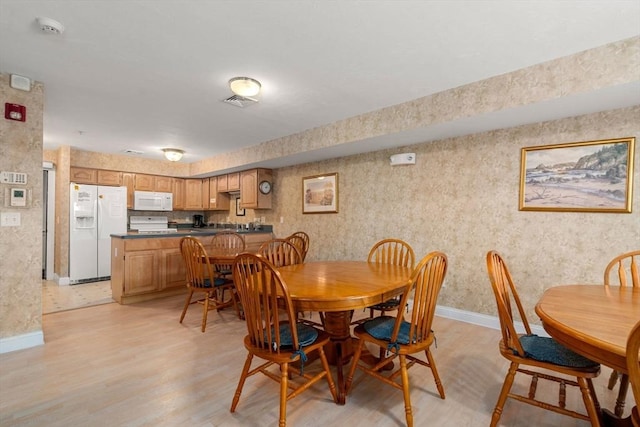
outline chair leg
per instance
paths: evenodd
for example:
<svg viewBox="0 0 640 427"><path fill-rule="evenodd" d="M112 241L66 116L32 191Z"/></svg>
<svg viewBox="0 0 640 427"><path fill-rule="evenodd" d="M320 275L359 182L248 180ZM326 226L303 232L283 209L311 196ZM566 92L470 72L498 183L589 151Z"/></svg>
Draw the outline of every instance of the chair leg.
<svg viewBox="0 0 640 427"><path fill-rule="evenodd" d="M286 407L288 388L288 363L284 363L281 365L280 386L280 408L279 423L279 427L286 427Z"/></svg>
<svg viewBox="0 0 640 427"><path fill-rule="evenodd" d="M514 362L512 362L507 373L497 402L491 420L490 427L496 427L499 421L505 403L511 388L514 381L515 375L519 365Z"/></svg>
<svg viewBox="0 0 640 427"><path fill-rule="evenodd" d="M182 323L185 316L187 310L191 302L191 299L194 292L195 291L191 290L190 291L186 299L181 315L179 322L180 323Z"/></svg>
<svg viewBox="0 0 640 427"><path fill-rule="evenodd" d="M331 394L335 403L337 403L338 399L337 390L331 374L330 368L323 348L321 347L319 350L319 354L323 368L326 373L326 377Z"/></svg>
<svg viewBox="0 0 640 427"><path fill-rule="evenodd" d="M351 365L346 379L345 386L345 396L349 393L352 383L354 374L360 359L361 354L364 346L364 340L360 339L355 352L352 357Z"/></svg>
<svg viewBox="0 0 640 427"><path fill-rule="evenodd" d="M204 334L205 331L208 313L209 307L210 294L208 293L205 298L204 301L203 310L203 314L201 330Z"/></svg>
<svg viewBox="0 0 640 427"><path fill-rule="evenodd" d="M614 368L611 373L608 384L607 388L612 391L618 379L618 373Z"/></svg>
<svg viewBox="0 0 640 427"><path fill-rule="evenodd" d="M409 380L407 368L406 355L400 354L399 356L403 394L405 406L405 413L406 417L407 427L413 427L413 417L411 404L410 397L409 384Z"/></svg>
<svg viewBox="0 0 640 427"><path fill-rule="evenodd" d="M441 398L445 400L445 395L444 388L442 384L436 367L435 360L432 354L428 348L425 352L428 361L434 378L435 383Z"/></svg>
<svg viewBox="0 0 640 427"><path fill-rule="evenodd" d="M627 374L622 374L620 377L620 385L615 407L614 412L618 417L622 417L624 411L625 403L629 385L629 378Z"/></svg>
<svg viewBox="0 0 640 427"><path fill-rule="evenodd" d="M577 377L577 381L582 394L583 399L586 410L591 422L592 427L600 427L600 423L598 411L592 394L592 385L588 384L588 380L582 377Z"/></svg>
<svg viewBox="0 0 640 427"><path fill-rule="evenodd" d="M234 413L238 403L241 395L242 390L252 363L253 356L250 352L247 356L239 381L238 385L235 392L230 410L230 412Z"/></svg>

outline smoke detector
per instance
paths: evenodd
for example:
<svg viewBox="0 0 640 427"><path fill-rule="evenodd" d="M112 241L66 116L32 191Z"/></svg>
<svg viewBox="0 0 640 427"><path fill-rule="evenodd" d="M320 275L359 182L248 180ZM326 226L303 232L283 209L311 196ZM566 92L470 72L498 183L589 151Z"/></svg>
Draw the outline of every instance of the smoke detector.
<svg viewBox="0 0 640 427"><path fill-rule="evenodd" d="M58 35L64 33L64 27L61 23L50 18L44 17L38 17L36 20L42 31L49 34L54 34Z"/></svg>

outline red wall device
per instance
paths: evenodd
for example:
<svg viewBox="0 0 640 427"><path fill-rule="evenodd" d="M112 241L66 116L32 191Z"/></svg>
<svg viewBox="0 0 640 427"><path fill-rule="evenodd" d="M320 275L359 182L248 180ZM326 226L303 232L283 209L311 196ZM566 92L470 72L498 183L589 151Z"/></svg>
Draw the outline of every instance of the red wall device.
<svg viewBox="0 0 640 427"><path fill-rule="evenodd" d="M25 122L26 118L26 107L18 104L5 103L5 118L10 120L14 120L18 121Z"/></svg>

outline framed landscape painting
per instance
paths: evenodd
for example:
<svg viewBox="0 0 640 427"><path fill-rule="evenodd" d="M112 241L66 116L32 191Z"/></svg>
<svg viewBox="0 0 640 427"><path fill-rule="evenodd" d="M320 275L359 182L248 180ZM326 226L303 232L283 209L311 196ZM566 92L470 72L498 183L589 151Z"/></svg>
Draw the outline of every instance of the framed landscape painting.
<svg viewBox="0 0 640 427"><path fill-rule="evenodd" d="M330 174L319 175L304 177L302 181L303 214L316 213L338 213L338 173L332 173Z"/></svg>
<svg viewBox="0 0 640 427"><path fill-rule="evenodd" d="M519 209L535 211L595 212L631 213L632 201L633 166L635 137L521 148L520 194Z"/></svg>

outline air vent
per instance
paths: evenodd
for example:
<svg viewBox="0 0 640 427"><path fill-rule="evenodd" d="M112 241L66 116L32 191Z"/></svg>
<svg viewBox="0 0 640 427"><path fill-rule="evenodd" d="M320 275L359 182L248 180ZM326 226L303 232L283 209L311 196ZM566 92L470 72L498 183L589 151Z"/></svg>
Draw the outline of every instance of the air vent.
<svg viewBox="0 0 640 427"><path fill-rule="evenodd" d="M125 151L124 149L124 153L130 154L141 155L145 153L142 151L130 149L126 149Z"/></svg>
<svg viewBox="0 0 640 427"><path fill-rule="evenodd" d="M258 102L258 100L253 98L240 96L238 95L234 95L222 101L241 108L242 108L246 107Z"/></svg>

